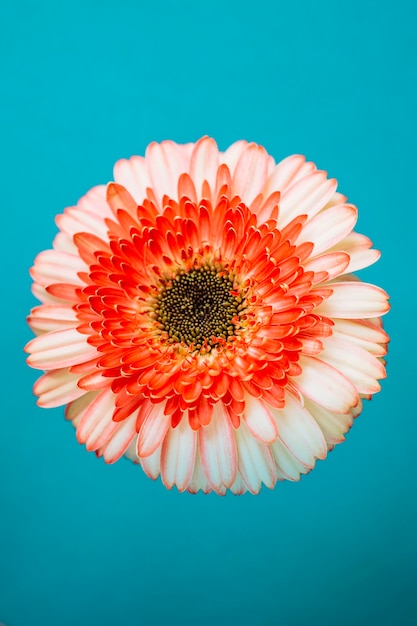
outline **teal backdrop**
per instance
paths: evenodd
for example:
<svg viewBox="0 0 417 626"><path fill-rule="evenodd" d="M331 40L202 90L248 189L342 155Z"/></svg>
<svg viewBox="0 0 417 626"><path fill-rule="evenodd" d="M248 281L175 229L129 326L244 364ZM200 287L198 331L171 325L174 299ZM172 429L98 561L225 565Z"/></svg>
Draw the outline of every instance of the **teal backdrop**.
<svg viewBox="0 0 417 626"><path fill-rule="evenodd" d="M3 0L0 10L2 237L2 324L1 375L3 382L0 447L0 621L7 626L239 625L284 626L414 625L417 621L416 456L417 425L414 330L416 319L415 243L416 223L416 4L411 0L296 1L100 0L47 1ZM77 444L72 427L63 420L63 409L37 409L31 388L38 374L26 366L22 347L32 337L24 318L34 304L28 271L37 252L50 246L56 231L54 217L94 185L111 180L114 161L143 152L151 140L194 141L205 133L214 136L222 150L240 137L260 143L278 160L291 153L302 153L339 180L340 189L360 208L359 231L368 235L383 253L380 262L360 275L382 286L391 294L392 310L384 322L391 337L387 378L380 393L368 404L345 441L299 483L278 484L274 491L263 490L259 496L226 497L180 494L146 478L142 471L125 460L108 467Z"/></svg>

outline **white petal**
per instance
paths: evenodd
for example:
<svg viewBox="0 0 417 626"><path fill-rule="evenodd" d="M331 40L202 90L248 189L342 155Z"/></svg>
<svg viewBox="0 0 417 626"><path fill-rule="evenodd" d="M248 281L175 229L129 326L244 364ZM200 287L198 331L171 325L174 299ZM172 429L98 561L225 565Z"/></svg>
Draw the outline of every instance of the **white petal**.
<svg viewBox="0 0 417 626"><path fill-rule="evenodd" d="M386 345L389 341L389 337L383 329L375 327L369 320L352 320L336 319L332 328L333 336L358 346L370 353L376 356L383 356L387 353Z"/></svg>
<svg viewBox="0 0 417 626"><path fill-rule="evenodd" d="M241 419L241 424L235 432L238 454L238 465L241 476L250 492L255 494L260 492L262 482L269 488L273 488L277 480L275 465L270 448L265 444L258 442L250 433L246 426L245 422Z"/></svg>
<svg viewBox="0 0 417 626"><path fill-rule="evenodd" d="M284 445L281 440L277 440L270 446L274 457L278 472L280 472L284 479L292 481L299 481L302 474L307 474L310 470L311 466L307 466L303 464L293 456L289 450Z"/></svg>
<svg viewBox="0 0 417 626"><path fill-rule="evenodd" d="M336 191L329 200L324 208L325 209L327 209L337 205L341 205L347 202L347 197L340 193Z"/></svg>
<svg viewBox="0 0 417 626"><path fill-rule="evenodd" d="M78 326L79 324L76 313L73 308L69 306L45 305L41 305L32 309L30 316L28 318L28 322L32 330L37 334L59 330L64 330L69 328Z"/></svg>
<svg viewBox="0 0 417 626"><path fill-rule="evenodd" d="M84 395L68 404L65 409L65 418L73 423L76 428L84 414L84 413L98 395L101 392L95 391L85 393Z"/></svg>
<svg viewBox="0 0 417 626"><path fill-rule="evenodd" d="M212 489L205 476L202 468L198 446L197 445L195 460L194 469L192 477L187 489L187 491L194 494L201 490L205 494L209 493Z"/></svg>
<svg viewBox="0 0 417 626"><path fill-rule="evenodd" d="M372 243L370 239L365 236L355 232L350 232L345 238L335 245L332 249L337 250L335 249L346 251L350 257L350 262L346 272L354 272L369 266L376 262L380 257L380 253L377 249L372 249Z"/></svg>
<svg viewBox="0 0 417 626"><path fill-rule="evenodd" d="M136 439L134 438L127 448L125 453L125 457L131 461L136 464L140 464L140 460L137 456L136 451L137 447L136 443ZM159 469L156 477L156 479L159 474ZM160 447L159 449L158 448L160 454ZM150 458L152 457L147 457Z"/></svg>
<svg viewBox="0 0 417 626"><path fill-rule="evenodd" d="M177 199L177 192L178 180L181 174L187 171L187 161L184 157L183 153L179 148L177 144L171 141L164 141L159 144L154 142L149 145L146 151L146 162L148 169L152 187L159 202L161 202L163 196L166 195L173 199Z"/></svg>
<svg viewBox="0 0 417 626"><path fill-rule="evenodd" d="M322 432L308 410L302 407L297 400L287 393L284 409L271 409L271 410L277 422L280 440L296 459L306 467L311 468L314 466L316 458L325 459L327 452L327 446Z"/></svg>
<svg viewBox="0 0 417 626"><path fill-rule="evenodd" d="M81 334L74 328L52 332L41 335L30 341L24 349L31 354L27 360L28 364L32 367L45 370L50 369L58 369L70 366L90 360L97 354L96 348L87 344L87 336Z"/></svg>
<svg viewBox="0 0 417 626"><path fill-rule="evenodd" d="M315 256L324 252L339 242L351 232L357 221L357 209L352 205L339 205L321 212L306 223L296 241L298 245L305 242L311 242L314 244L313 255ZM341 247L341 250L348 251Z"/></svg>
<svg viewBox="0 0 417 626"><path fill-rule="evenodd" d="M157 447L161 445L170 425L171 417L164 414L163 407L159 404L153 404L150 413L142 425L139 433L137 455L140 457L146 457L150 455L155 451Z"/></svg>
<svg viewBox="0 0 417 626"><path fill-rule="evenodd" d="M183 144L177 144L178 148L182 154L182 158L185 159L186 167L185 171L189 171L191 156L194 149L195 143L191 142Z"/></svg>
<svg viewBox="0 0 417 626"><path fill-rule="evenodd" d="M385 314L389 309L387 294L381 289L371 284L354 281L344 281L330 284L333 292L320 306L315 309L315 313L336 318L359 319L376 317Z"/></svg>
<svg viewBox="0 0 417 626"><path fill-rule="evenodd" d="M317 423L322 431L327 443L330 445L335 445L345 440L344 434L351 428L353 422L353 418L350 411L344 414L336 413L329 411L322 406L306 398L305 401L305 406Z"/></svg>
<svg viewBox="0 0 417 626"><path fill-rule="evenodd" d="M130 417L116 424L117 428L112 433L104 445L97 450L97 456L103 456L106 463L113 463L120 459L125 453L137 435L135 426L137 413L136 410Z"/></svg>
<svg viewBox="0 0 417 626"><path fill-rule="evenodd" d="M250 432L255 438L264 443L270 443L276 440L278 436L278 429L274 418L270 410L263 402L248 394L247 393L245 400L245 411L244 418L247 426Z"/></svg>
<svg viewBox="0 0 417 626"><path fill-rule="evenodd" d="M265 196L269 195L275 191L280 191L282 195L289 187L302 178L310 174L316 170L316 166L311 162L306 162L304 155L292 155L279 162L270 175L266 184L264 192Z"/></svg>
<svg viewBox="0 0 417 626"><path fill-rule="evenodd" d="M374 394L380 390L379 379L386 378L385 369L381 361L360 347L336 337L330 336L323 339L323 350L320 354L320 360L328 363L341 372L354 384L360 394Z"/></svg>
<svg viewBox="0 0 417 626"><path fill-rule="evenodd" d="M354 419L360 415L363 409L363 403L361 398L360 398L357 406L353 407L352 407L350 411L352 416Z"/></svg>
<svg viewBox="0 0 417 626"><path fill-rule="evenodd" d="M78 256L55 250L45 250L37 255L34 265L30 272L33 279L43 286L47 286L54 283L63 282L85 286L85 283L78 277L78 273L87 271L88 267L84 261Z"/></svg>
<svg viewBox="0 0 417 626"><path fill-rule="evenodd" d="M235 495L241 495L247 492L247 487L238 471L235 480L231 486L230 487L230 491Z"/></svg>
<svg viewBox="0 0 417 626"><path fill-rule="evenodd" d="M348 254L344 252L331 252L316 257L304 263L304 267L305 271L312 271L316 273L326 272L328 277L324 280L330 280L343 274L346 270L349 264L350 258Z"/></svg>
<svg viewBox="0 0 417 626"><path fill-rule="evenodd" d="M254 198L263 191L266 182L268 170L268 156L264 148L253 143L247 146L246 150L243 151L237 163L235 171L233 175L232 186L233 194L239 195L246 205L250 205Z"/></svg>
<svg viewBox="0 0 417 626"><path fill-rule="evenodd" d="M202 137L196 144L192 154L190 166L190 175L194 183L198 195L200 195L204 179L208 182L211 190L214 191L216 182L216 176L219 163L219 151L216 143L212 138L206 137Z"/></svg>
<svg viewBox="0 0 417 626"><path fill-rule="evenodd" d="M230 174L233 176L236 166L241 154L242 154L248 145L248 141L240 140L231 145L225 152L220 154L220 162L226 164L230 170Z"/></svg>
<svg viewBox="0 0 417 626"><path fill-rule="evenodd" d="M113 432L117 429L118 425L112 418L115 408L114 395L110 389L105 389L97 396L85 410L77 428L77 438L80 443L85 444L88 450L95 450L104 445Z"/></svg>
<svg viewBox="0 0 417 626"><path fill-rule="evenodd" d="M149 456L140 458L140 463L142 468L147 476L154 480L158 479L161 469L161 454L162 444ZM135 448L137 448L137 443L135 440ZM136 452L135 453L135 457L138 458Z"/></svg>
<svg viewBox="0 0 417 626"><path fill-rule="evenodd" d="M280 205L279 224L281 228L290 222L296 215L306 214L310 218L317 214L325 205L336 189L337 183L334 179L327 179L327 174L321 171L317 171L298 181L290 187L281 197Z"/></svg>
<svg viewBox="0 0 417 626"><path fill-rule="evenodd" d="M193 472L195 460L197 440L197 432L190 428L189 421L185 415L179 424L174 428L169 428L162 445L161 458L161 475L163 484L170 490L175 484L179 491L184 491L187 487L191 479Z"/></svg>
<svg viewBox="0 0 417 626"><path fill-rule="evenodd" d="M214 407L211 422L206 426L199 429L199 445L201 461L204 473L210 485L216 490L220 488L222 484L228 488L233 483L236 477L237 467L237 452L233 429L229 419L225 412L221 402L217 402Z"/></svg>
<svg viewBox="0 0 417 626"><path fill-rule="evenodd" d="M375 249L356 248L349 253L350 257L350 261L349 265L346 270L346 272L355 272L361 269L366 268L377 262L381 255L380 251Z"/></svg>
<svg viewBox="0 0 417 626"><path fill-rule="evenodd" d="M45 374L38 379L34 386L34 394L40 397L36 403L40 406L46 408L51 408L66 404L86 394L85 390L81 389L76 385L80 375L70 373L68 369L66 368L51 371Z"/></svg>
<svg viewBox="0 0 417 626"><path fill-rule="evenodd" d="M298 376L291 378L291 383L304 395L327 408L338 413L346 413L351 407L356 405L358 401L358 394L356 389L352 383L336 369L325 363L318 358L302 355L298 362L302 369L302 373Z"/></svg>
<svg viewBox="0 0 417 626"><path fill-rule="evenodd" d="M105 240L108 229L104 218L112 215L109 207L107 207L109 214L101 216L88 211L84 211L78 207L69 207L61 214L56 217L56 222L61 231L72 237L75 234L81 232L85 232L93 234Z"/></svg>
<svg viewBox="0 0 417 626"><path fill-rule="evenodd" d="M60 251L76 255L77 253L77 248L73 241L72 237L66 233L62 232L58 232L53 240L53 248Z"/></svg>
<svg viewBox="0 0 417 626"><path fill-rule="evenodd" d="M92 188L78 201L77 206L81 213L96 214L104 224L104 219L107 217L113 217L106 201L106 185L100 185ZM86 219L90 219L89 214Z"/></svg>
<svg viewBox="0 0 417 626"><path fill-rule="evenodd" d="M126 188L138 204L141 204L146 197L146 189L152 185L149 177L145 159L139 156L135 156L128 159L122 159L117 162L114 167L114 181Z"/></svg>

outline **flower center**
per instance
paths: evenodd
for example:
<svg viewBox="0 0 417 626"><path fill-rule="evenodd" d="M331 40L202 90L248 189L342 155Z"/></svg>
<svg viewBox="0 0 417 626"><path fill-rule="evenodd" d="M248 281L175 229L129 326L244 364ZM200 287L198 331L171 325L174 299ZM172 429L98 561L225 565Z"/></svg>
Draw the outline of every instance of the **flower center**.
<svg viewBox="0 0 417 626"><path fill-rule="evenodd" d="M174 279L165 282L158 296L155 309L157 321L161 330L167 333L172 342L182 342L197 349L204 347L211 349L215 345L229 340L234 336L239 321L238 317L247 306L234 287L233 278L224 271L220 271L209 266L204 266L189 271L179 273Z"/></svg>

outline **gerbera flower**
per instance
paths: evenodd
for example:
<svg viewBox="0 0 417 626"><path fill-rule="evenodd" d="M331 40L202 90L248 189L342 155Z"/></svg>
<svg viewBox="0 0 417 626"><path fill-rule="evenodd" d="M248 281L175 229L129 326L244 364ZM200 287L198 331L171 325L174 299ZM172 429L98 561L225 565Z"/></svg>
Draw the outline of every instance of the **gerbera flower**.
<svg viewBox="0 0 417 626"><path fill-rule="evenodd" d="M362 407L362 401L380 390L378 380L385 377L384 357L388 340L379 318L388 311L387 294L378 287L358 281L351 273L375 262L379 256L368 238L353 232L358 210L336 191L337 181L297 154L278 163L260 146L240 140L221 153L213 139L205 137L194 144L152 143L143 156L116 162L113 183L96 187L56 219L59 229L52 248L39 254L32 269L33 291L43 304L33 309L28 322L38 336L27 344L28 364L45 372L33 387L40 407L66 406L66 416L76 428L77 440L110 464L125 455L141 465L147 475L181 491L259 493L262 483L272 489L277 480L298 480L343 439Z"/></svg>

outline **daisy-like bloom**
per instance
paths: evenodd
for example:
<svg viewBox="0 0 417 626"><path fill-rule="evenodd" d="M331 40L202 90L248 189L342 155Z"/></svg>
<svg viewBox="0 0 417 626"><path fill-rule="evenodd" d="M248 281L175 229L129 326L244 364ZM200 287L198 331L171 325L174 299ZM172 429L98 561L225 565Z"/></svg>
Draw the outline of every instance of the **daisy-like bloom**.
<svg viewBox="0 0 417 626"><path fill-rule="evenodd" d="M77 440L110 464L125 455L141 466L147 475L183 492L258 493L262 484L272 489L278 480L298 480L343 439L362 407L362 401L380 390L378 380L385 377L384 357L388 338L379 319L389 308L384 290L360 281L351 273L375 262L379 256L368 238L353 231L358 210L336 191L337 181L297 154L278 163L260 146L240 140L221 153L213 139L205 137L194 144L151 143L145 156L119 160L114 167L114 182L94 188L56 219L59 229L51 250L39 253L32 269L33 289L42 304L33 309L28 322L37 336L26 347L29 366L45 371L33 387L40 407L66 406L66 416L76 428Z"/></svg>

